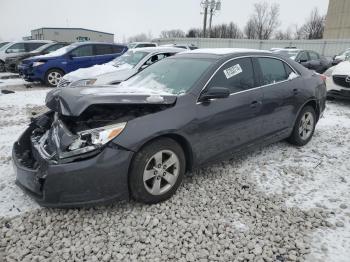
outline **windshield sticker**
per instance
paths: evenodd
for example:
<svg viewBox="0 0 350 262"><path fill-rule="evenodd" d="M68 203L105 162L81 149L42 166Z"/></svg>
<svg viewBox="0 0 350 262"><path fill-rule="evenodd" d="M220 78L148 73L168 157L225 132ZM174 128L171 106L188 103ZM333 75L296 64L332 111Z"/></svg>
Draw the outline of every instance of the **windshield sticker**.
<svg viewBox="0 0 350 262"><path fill-rule="evenodd" d="M229 79L243 72L243 71L239 64L237 64L233 66L224 70L224 73L227 79Z"/></svg>

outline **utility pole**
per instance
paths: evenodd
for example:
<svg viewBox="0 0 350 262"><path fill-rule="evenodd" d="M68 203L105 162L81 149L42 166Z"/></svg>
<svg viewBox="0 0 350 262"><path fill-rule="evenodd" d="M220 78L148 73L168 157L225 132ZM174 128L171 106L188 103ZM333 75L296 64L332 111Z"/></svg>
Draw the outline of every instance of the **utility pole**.
<svg viewBox="0 0 350 262"><path fill-rule="evenodd" d="M203 36L205 39L206 35L207 19L209 4L209 0L202 0L201 5L201 6L204 10L204 14L203 27Z"/></svg>
<svg viewBox="0 0 350 262"><path fill-rule="evenodd" d="M213 15L215 15L216 11L220 11L221 9L221 0L203 0L201 3L201 5L204 10L204 14L203 31L203 37L206 37L206 27L208 11L209 8L209 16L210 14L209 23L209 38L211 37L212 23Z"/></svg>
<svg viewBox="0 0 350 262"><path fill-rule="evenodd" d="M211 37L212 23L212 19L214 12L214 10L216 6L215 0L212 0L210 4L210 12L209 27L209 38Z"/></svg>

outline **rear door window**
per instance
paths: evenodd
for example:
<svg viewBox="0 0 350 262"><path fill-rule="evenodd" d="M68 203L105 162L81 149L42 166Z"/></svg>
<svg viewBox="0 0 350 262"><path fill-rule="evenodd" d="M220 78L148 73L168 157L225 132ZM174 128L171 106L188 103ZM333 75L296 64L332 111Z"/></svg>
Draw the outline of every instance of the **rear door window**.
<svg viewBox="0 0 350 262"><path fill-rule="evenodd" d="M111 54L113 53L113 49L111 45L101 44L99 45L95 45L95 49L96 55L104 55Z"/></svg>
<svg viewBox="0 0 350 262"><path fill-rule="evenodd" d="M93 46L91 45L86 45L78 47L71 52L72 55L76 57L80 57L91 56L95 55L93 53Z"/></svg>
<svg viewBox="0 0 350 262"><path fill-rule="evenodd" d="M299 53L297 60L300 61L309 61L309 59L307 53L308 52L303 51Z"/></svg>
<svg viewBox="0 0 350 262"><path fill-rule="evenodd" d="M240 58L231 61L227 63L221 68L219 70L214 76L210 82L208 86L209 88L214 87L224 87L229 89L231 94L251 89L256 87L253 66L251 58Z"/></svg>
<svg viewBox="0 0 350 262"><path fill-rule="evenodd" d="M261 70L261 74L260 85L265 85L272 84L283 81L288 79L289 75L286 71L285 67L285 63L280 60L272 58L257 58L257 60Z"/></svg>

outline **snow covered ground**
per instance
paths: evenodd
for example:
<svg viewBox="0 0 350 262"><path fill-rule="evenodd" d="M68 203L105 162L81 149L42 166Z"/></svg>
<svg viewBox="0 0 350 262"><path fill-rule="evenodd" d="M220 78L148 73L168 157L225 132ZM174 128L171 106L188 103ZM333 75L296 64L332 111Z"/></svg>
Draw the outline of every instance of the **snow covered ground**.
<svg viewBox="0 0 350 262"><path fill-rule="evenodd" d="M208 258L221 248L218 244L228 248L223 250L221 258L233 260L236 255L246 255L248 259L271 253L282 252L280 258L272 257L271 261L281 261L294 260L294 251L280 251L286 248L283 242L293 243L301 250L308 250L305 255L296 259L309 261L346 262L350 260L350 103L336 101L329 102L324 117L319 121L313 140L306 146L298 149L285 142L277 143L223 163L197 171L185 180L175 197L161 205L145 206L132 203L100 208L65 211L42 209L19 189L14 183L15 179L11 161L11 150L12 144L24 129L32 115L44 111L44 97L49 89L17 91L13 94L0 95L0 223L6 223L6 227L0 233L0 261L2 249L8 255L14 257L19 254L27 240L31 251L19 256L21 259L40 250L36 244L46 242L44 237L51 229L58 228L58 237L48 253L65 257L65 250L71 255L75 253L69 241L75 242L75 251L82 247L84 255L92 260L91 254L99 255L99 250L94 251L94 245L86 252L87 244L99 239L109 244L113 238L118 248L116 255L110 254L116 260L127 260L135 257L124 248L142 253L142 246L157 244L161 250L168 245L180 248L179 253L188 260L204 257ZM272 217L275 211L285 215L288 223L284 224L288 237L271 227L272 236L265 240L258 231L262 228L272 226L272 222L266 225L264 219L265 207ZM153 257L172 259L180 257L159 253L154 249ZM160 232L154 230L155 225L161 225L166 234L160 239L156 237ZM230 239L243 235L242 242L230 247ZM292 228L300 226L299 230L304 237L301 245L297 230L289 232L288 224ZM281 250L275 250L275 244L279 234L283 235L281 242ZM252 216L255 202L264 212ZM196 238L197 246L191 246L191 238ZM305 222L293 221L305 215ZM113 225L114 231L105 229L106 225ZM22 232L28 232L26 238L21 240ZM104 234L99 234L103 230L108 238L104 239ZM262 248L263 243L272 249ZM246 195L242 188L249 188ZM38 242L34 245L30 237ZM27 223L34 224L29 227Z"/></svg>

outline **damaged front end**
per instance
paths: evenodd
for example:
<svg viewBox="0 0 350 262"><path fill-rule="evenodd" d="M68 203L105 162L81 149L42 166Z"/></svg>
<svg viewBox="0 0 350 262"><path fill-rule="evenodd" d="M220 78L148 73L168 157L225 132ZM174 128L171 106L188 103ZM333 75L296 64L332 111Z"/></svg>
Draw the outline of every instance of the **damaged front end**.
<svg viewBox="0 0 350 262"><path fill-rule="evenodd" d="M116 144L112 141L127 128L129 122L134 119L161 111L173 106L173 104L159 103L160 104L144 103L124 103L88 104L84 103L85 109L80 114L64 114L59 110L52 110L32 120L31 124L14 145L13 150L13 158L17 179L17 184L37 200L42 206L59 207L70 207L101 203L111 200L128 198L128 181L127 176L133 152ZM73 108L65 101L56 99L57 104L52 103L57 109L58 104L65 104L66 108Z"/></svg>

